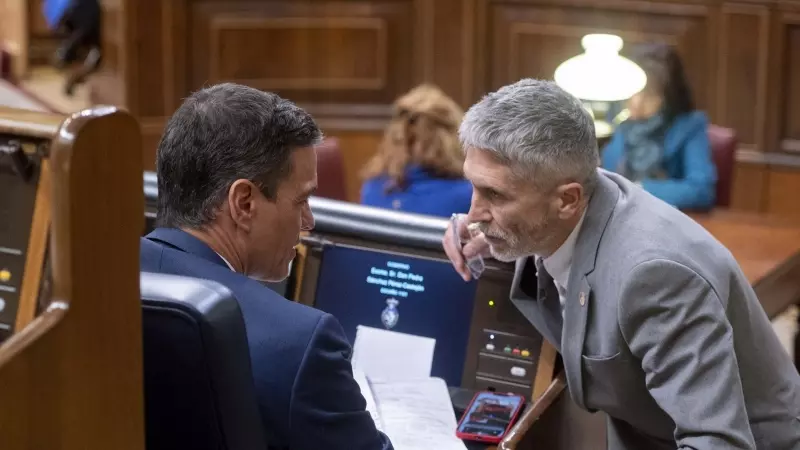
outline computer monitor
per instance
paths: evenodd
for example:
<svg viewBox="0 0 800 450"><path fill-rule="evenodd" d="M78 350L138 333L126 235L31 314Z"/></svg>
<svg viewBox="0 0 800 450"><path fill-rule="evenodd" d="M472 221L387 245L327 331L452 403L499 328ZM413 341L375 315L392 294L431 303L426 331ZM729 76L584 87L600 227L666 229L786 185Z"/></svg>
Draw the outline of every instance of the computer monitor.
<svg viewBox="0 0 800 450"><path fill-rule="evenodd" d="M375 208L327 199L312 198L311 205L316 223L314 230L302 238L303 246L295 263L296 300L330 313L338 319L351 342L355 342L356 328L361 325L436 339L431 375L443 378L449 386L517 393L529 399L537 369L548 370L538 362L543 339L508 299L514 272L514 265L487 259L486 270L477 281L464 282L453 268L442 248L442 237L449 221L444 219Z"/></svg>
<svg viewBox="0 0 800 450"><path fill-rule="evenodd" d="M45 269L47 265L46 251L51 211L48 206L50 202L49 173L43 174L48 140L29 136L0 134L0 284L0 343L33 320L42 301L49 303L49 278Z"/></svg>
<svg viewBox="0 0 800 450"><path fill-rule="evenodd" d="M343 246L336 246L324 250L314 303L316 307L337 317L351 342L355 341L357 326L362 325L432 338L436 341L431 375L442 378L451 386L460 386L465 361L477 282L465 283L448 262L438 259L405 255L385 251Z"/></svg>

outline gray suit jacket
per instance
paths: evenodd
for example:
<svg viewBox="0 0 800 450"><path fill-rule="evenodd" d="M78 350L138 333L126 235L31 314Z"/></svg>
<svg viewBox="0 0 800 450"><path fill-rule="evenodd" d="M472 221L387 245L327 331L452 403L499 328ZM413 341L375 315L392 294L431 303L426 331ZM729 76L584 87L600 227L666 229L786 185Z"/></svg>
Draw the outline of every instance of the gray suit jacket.
<svg viewBox="0 0 800 450"><path fill-rule="evenodd" d="M561 342L557 341L544 312L543 299L529 298L519 286L522 275L522 259L518 264L511 297L522 313L562 354L571 397L581 408L608 413L608 450L707 449L800 450L800 377L778 340L754 292L731 253L695 221L617 175L598 170L598 188L591 199L577 242L568 283Z"/></svg>

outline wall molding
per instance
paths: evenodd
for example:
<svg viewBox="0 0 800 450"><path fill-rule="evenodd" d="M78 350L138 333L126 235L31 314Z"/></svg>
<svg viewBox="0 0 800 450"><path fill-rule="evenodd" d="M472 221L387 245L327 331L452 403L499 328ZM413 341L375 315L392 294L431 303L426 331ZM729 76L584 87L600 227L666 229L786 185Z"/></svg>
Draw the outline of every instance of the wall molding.
<svg viewBox="0 0 800 450"><path fill-rule="evenodd" d="M739 148L736 153L736 162L740 163L781 167L796 168L800 169L800 155L777 152L762 152L746 148Z"/></svg>

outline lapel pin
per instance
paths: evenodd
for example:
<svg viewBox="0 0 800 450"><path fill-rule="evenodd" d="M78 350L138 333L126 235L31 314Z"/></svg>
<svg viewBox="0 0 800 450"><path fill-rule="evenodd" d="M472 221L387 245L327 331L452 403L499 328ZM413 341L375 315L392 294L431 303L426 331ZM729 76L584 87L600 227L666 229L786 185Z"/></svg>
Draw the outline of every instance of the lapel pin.
<svg viewBox="0 0 800 450"><path fill-rule="evenodd" d="M584 306L586 301L586 297L584 292L580 292L579 301L581 306Z"/></svg>

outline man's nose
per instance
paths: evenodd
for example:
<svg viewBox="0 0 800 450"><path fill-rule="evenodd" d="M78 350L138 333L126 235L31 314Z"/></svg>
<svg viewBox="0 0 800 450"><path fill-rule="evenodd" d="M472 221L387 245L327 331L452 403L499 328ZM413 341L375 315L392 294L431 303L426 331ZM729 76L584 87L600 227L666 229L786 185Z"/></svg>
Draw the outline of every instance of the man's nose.
<svg viewBox="0 0 800 450"><path fill-rule="evenodd" d="M481 222L491 222L491 214L487 204L477 193L473 193L470 209L467 216L468 223Z"/></svg>

